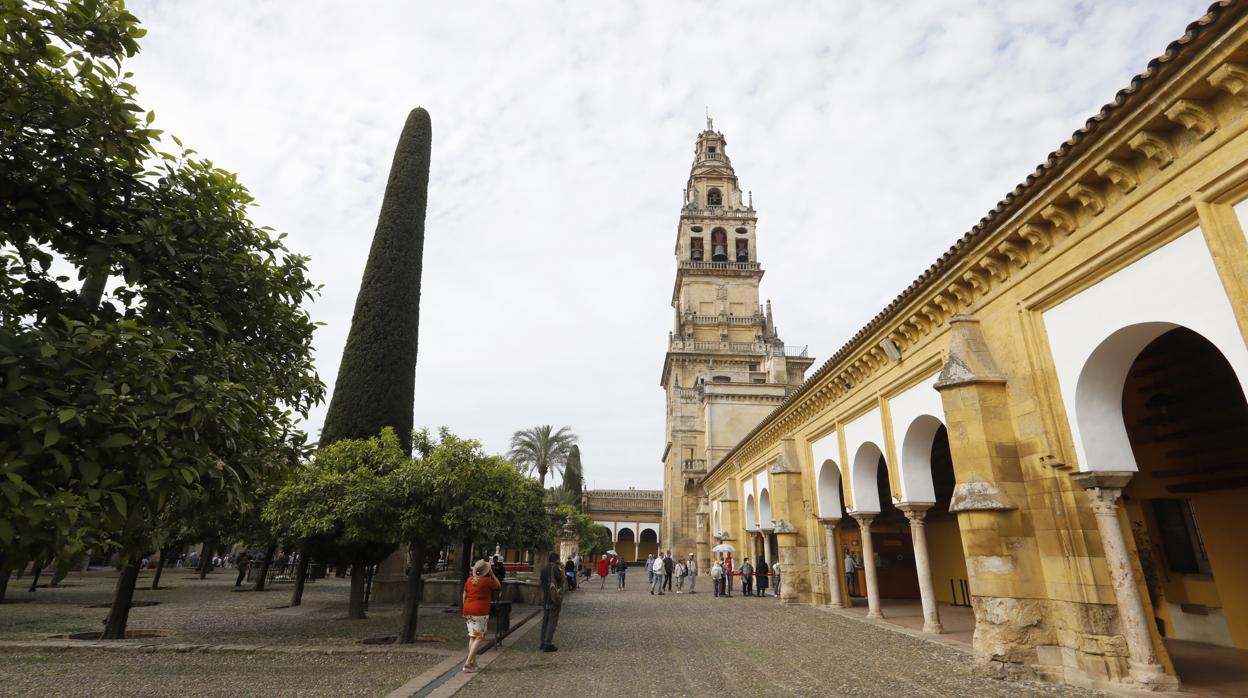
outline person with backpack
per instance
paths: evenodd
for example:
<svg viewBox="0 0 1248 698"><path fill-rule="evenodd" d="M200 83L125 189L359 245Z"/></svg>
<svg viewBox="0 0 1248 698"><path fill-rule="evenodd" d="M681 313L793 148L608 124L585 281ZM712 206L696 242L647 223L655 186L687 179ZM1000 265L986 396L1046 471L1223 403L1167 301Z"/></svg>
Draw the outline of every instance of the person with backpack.
<svg viewBox="0 0 1248 698"><path fill-rule="evenodd" d="M751 592L754 569L747 556L744 560L739 570L741 577L742 597L751 597Z"/></svg>
<svg viewBox="0 0 1248 698"><path fill-rule="evenodd" d="M683 591L684 582L687 575L687 571L683 562L678 560L674 565L674 574L676 578L676 593L680 595Z"/></svg>
<svg viewBox="0 0 1248 698"><path fill-rule="evenodd" d="M721 562L716 559L710 571L710 575L713 587L713 596L718 597L723 596L723 582L724 570Z"/></svg>
<svg viewBox="0 0 1248 698"><path fill-rule="evenodd" d="M665 588L667 591L671 591L674 574L674 563L671 557L670 549L662 558L664 569L664 578Z"/></svg>
<svg viewBox="0 0 1248 698"><path fill-rule="evenodd" d="M626 582L626 575L627 565L623 559L617 556L615 564L615 572L617 579L617 590L622 592L625 588Z"/></svg>
<svg viewBox="0 0 1248 698"><path fill-rule="evenodd" d="M543 591L543 613L540 640L540 651L551 652L557 651L557 647L553 645L553 638L556 628L567 583L564 569L559 560L558 552L553 552L549 554L548 562L541 572L540 581Z"/></svg>

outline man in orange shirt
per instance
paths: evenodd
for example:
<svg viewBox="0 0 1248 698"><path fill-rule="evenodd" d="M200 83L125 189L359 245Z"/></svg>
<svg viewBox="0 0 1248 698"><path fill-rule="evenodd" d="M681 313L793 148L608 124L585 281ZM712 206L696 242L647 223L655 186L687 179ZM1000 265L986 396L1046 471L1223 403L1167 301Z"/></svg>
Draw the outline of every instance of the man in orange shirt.
<svg viewBox="0 0 1248 698"><path fill-rule="evenodd" d="M492 567L487 560L481 559L474 564L472 575L465 583L462 601L462 611L466 622L469 639L469 652L462 671L471 673L477 671L476 656L486 633L491 602L493 595L501 586L494 574Z"/></svg>

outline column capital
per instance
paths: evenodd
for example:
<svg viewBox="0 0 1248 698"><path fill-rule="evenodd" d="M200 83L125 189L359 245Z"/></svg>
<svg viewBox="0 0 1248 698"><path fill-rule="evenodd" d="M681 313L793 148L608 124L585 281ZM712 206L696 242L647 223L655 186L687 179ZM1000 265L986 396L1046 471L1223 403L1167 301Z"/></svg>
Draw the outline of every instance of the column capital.
<svg viewBox="0 0 1248 698"><path fill-rule="evenodd" d="M874 519L878 514L878 512L857 512L849 514L859 523L860 527L869 528Z"/></svg>
<svg viewBox="0 0 1248 698"><path fill-rule="evenodd" d="M1074 474L1070 478L1087 492L1093 512L1098 516L1117 516L1117 505L1122 493L1122 489L1135 474L1131 471L1087 471Z"/></svg>
<svg viewBox="0 0 1248 698"><path fill-rule="evenodd" d="M824 527L830 531L838 524L840 523L841 519L839 518L830 518L822 517L818 519Z"/></svg>
<svg viewBox="0 0 1248 698"><path fill-rule="evenodd" d="M928 503L902 503L897 505L897 508L902 511L912 526L923 526L926 513L933 505Z"/></svg>

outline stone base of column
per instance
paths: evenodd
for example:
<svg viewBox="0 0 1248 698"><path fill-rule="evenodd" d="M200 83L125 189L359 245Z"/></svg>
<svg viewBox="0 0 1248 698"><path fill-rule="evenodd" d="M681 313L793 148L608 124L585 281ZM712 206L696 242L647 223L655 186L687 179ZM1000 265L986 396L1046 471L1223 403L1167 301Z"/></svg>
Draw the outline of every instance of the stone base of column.
<svg viewBox="0 0 1248 698"><path fill-rule="evenodd" d="M872 619L880 619L884 618L883 613L879 611L869 610L865 618Z"/></svg>
<svg viewBox="0 0 1248 698"><path fill-rule="evenodd" d="M397 604L403 602L406 590L406 571L408 560L408 546L403 545L386 558L379 566L373 579L369 600L369 604Z"/></svg>
<svg viewBox="0 0 1248 698"><path fill-rule="evenodd" d="M939 634L943 633L943 627L940 622L925 621L922 632L930 634Z"/></svg>
<svg viewBox="0 0 1248 698"><path fill-rule="evenodd" d="M1166 673L1160 664L1142 664L1132 661L1128 661L1131 678L1144 689L1154 691L1170 691L1178 688L1179 683L1176 677Z"/></svg>

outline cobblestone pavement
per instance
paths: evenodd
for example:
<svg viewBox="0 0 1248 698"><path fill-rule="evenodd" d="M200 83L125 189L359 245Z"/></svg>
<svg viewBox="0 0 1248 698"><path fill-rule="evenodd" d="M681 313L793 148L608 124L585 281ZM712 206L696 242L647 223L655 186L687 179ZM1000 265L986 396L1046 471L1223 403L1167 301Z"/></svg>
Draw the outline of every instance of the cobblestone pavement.
<svg viewBox="0 0 1248 698"><path fill-rule="evenodd" d="M1005 682L972 675L970 654L819 609L781 606L776 598L713 598L709 583L697 594L650 596L642 573L631 575L626 592L600 591L596 580L567 597L555 638L557 653L538 653L536 629L481 672L456 695L481 697L555 695L567 690L578 696L723 696L727 695L816 696L1099 696L1103 694L1048 684Z"/></svg>

